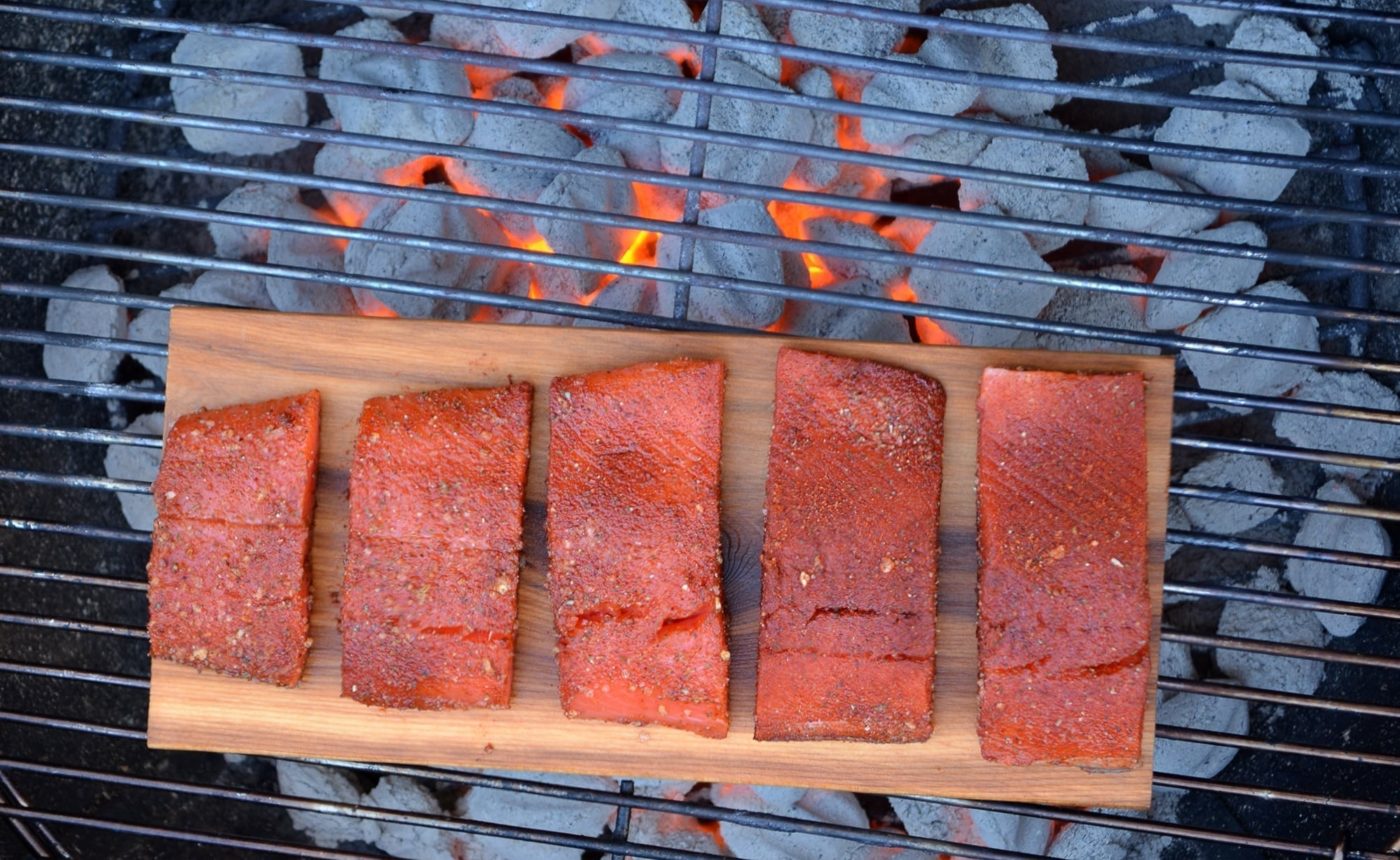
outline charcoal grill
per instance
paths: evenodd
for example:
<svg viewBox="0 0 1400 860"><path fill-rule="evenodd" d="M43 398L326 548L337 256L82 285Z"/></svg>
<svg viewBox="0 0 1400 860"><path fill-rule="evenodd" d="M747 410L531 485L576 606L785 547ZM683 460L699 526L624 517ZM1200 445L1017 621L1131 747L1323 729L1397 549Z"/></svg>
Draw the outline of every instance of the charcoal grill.
<svg viewBox="0 0 1400 860"><path fill-rule="evenodd" d="M460 301L563 318L667 329L713 328L688 319L692 288L729 290L887 313L1057 334L1184 355L1196 351L1370 374L1392 387L1400 373L1400 257L1400 9L1386 0L1330 5L1251 1L1041 3L1050 31L919 16L819 0L768 0L764 6L1054 46L1062 71L1055 81L927 68L721 34L723 14L743 0L692 1L698 32L429 0L376 0L415 16L448 12L485 21L549 24L697 46L697 68L685 79L417 44L353 43L332 34L362 17L357 8L320 2L207 5L160 0L0 5L0 399L0 819L0 857L182 857L205 845L201 856L381 856L369 847L314 848L289 824L286 811L314 812L575 848L591 856L684 857L701 855L629 841L633 812L648 809L829 838L833 845L902 848L986 858L1026 855L881 828L863 829L635 795L625 779L617 793L433 768L341 764L366 780L393 773L442 787L486 787L616 807L614 823L604 834L582 835L282 794L267 762L146 750L143 729L147 683L143 570L149 534L125 527L114 493L150 493L146 483L103 476L104 445L159 447L160 439L115 428L163 403L162 389L128 360L109 383L45 379L39 355L47 344L99 352L163 357L165 344L45 331L46 299L113 304L135 311L186 304L159 292L201 270L240 272ZM1167 570L1165 640L1191 647L1204 679L1163 676L1161 690L1248 701L1252 717L1246 734L1159 725L1158 738L1239 750L1228 769L1211 779L1157 773L1156 791L1182 794L1172 819L959 800L946 803L1165 838L1170 856L1394 858L1400 836L1400 703L1395 673L1400 667L1400 589L1392 575L1373 605L1247 587L1240 572L1299 558L1391 571L1400 567L1394 556L1292 545L1287 527L1311 511L1372 520L1394 533L1400 460L1385 451L1301 449L1268 431L1268 415L1293 413L1395 426L1400 411L1199 387L1186 375L1177 393L1176 474L1207 453L1235 452L1270 461L1286 479L1283 493L1261 493L1174 482L1175 499L1209 499L1268 509L1279 529L1237 537L1177 526L1167 537L1180 551ZM1062 264L1047 272L916 255L915 268L1016 279L1066 289L1194 301L1270 317L1308 314L1320 321L1320 353L841 294L692 272L697 240L716 240L872 262L912 262L908 254L717 229L698 223L704 194L720 194L927 219L929 199L875 201L792 188L761 187L701 176L705 147L720 144L822 157L844 164L947 175L1156 203L1197 202L1258 222L1270 236L1267 249L937 207L939 220L1070 238ZM1142 162L1152 154L1299 171L1277 202L1120 186L767 139L709 129L710 103L721 96L1074 146ZM215 79L550 120L583 131L632 131L694 142L688 176L512 153L171 112L169 79ZM334 47L696 93L696 124L684 126L338 82L172 64L171 49L189 32L279 42L314 51ZM412 247L655 280L676 295L668 318L521 296L462 293L421 283L216 258L199 226L210 221L350 240L366 236ZM214 210L207 205L246 180L471 206L681 236L675 269ZM677 222L309 175L307 146L264 159L198 155L183 143L180 125L522 166L650 183L685 195ZM724 49L1057 96L1062 125L1033 128L716 83L716 56ZM1264 260L1269 276L1290 278L1308 301L1261 298L1085 276L1077 269L1128 247ZM1150 130L1175 106L1294 118L1313 134L1309 154L1291 156L1114 133L1135 124ZM1345 106L1316 95L1304 105L1226 100L1189 93L1227 62L1357 76L1362 93ZM1215 634L1213 620L1228 603L1250 603L1283 614L1326 610L1368 620L1359 633L1314 647ZM1318 58L1224 48L1216 31L1188 26L1182 9L1272 14L1330 34ZM1309 696L1231 684L1208 669L1224 649L1325 662L1325 682ZM1321 465L1353 467L1384 475L1368 503L1319 502L1308 489ZM76 267L109 262L127 281L124 294L57 286ZM978 4L933 0L929 12ZM870 799L872 819L888 818L887 806Z"/></svg>

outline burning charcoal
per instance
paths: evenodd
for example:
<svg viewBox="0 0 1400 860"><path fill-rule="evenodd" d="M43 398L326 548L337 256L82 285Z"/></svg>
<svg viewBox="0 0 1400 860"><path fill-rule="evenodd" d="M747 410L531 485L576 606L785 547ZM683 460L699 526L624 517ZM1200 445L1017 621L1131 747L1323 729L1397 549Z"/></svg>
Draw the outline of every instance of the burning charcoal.
<svg viewBox="0 0 1400 860"><path fill-rule="evenodd" d="M1191 526L1178 499L1169 499L1168 506L1167 527L1169 531L1187 531ZM1182 546L1168 537L1164 551L1164 562L1170 560Z"/></svg>
<svg viewBox="0 0 1400 860"><path fill-rule="evenodd" d="M1240 22L1227 48L1236 50L1316 57L1321 52L1308 36L1283 19L1264 15L1254 15ZM1306 104L1318 73L1313 69L1283 67L1266 61L1262 64L1238 63L1225 63L1222 68L1227 79L1252 84L1277 101L1292 104Z"/></svg>
<svg viewBox="0 0 1400 860"><path fill-rule="evenodd" d="M471 256L458 251L435 250L357 238L349 243L344 256L346 273L370 278L393 279L453 289L488 290L497 262L491 258ZM498 227L478 210L460 206L431 203L414 200L386 200L371 212L364 225L365 229L403 234L407 236L501 245L506 243ZM465 302L379 290L362 290L356 287L354 293L368 292L399 315L406 317L463 320L473 307Z"/></svg>
<svg viewBox="0 0 1400 860"><path fill-rule="evenodd" d="M1158 724L1242 736L1248 734L1249 719L1247 703L1243 700L1209 695L1179 693L1165 699L1157 708ZM1155 742L1153 769L1158 772L1209 780L1222 771L1233 759L1238 750L1234 746L1196 743L1158 738Z"/></svg>
<svg viewBox="0 0 1400 860"><path fill-rule="evenodd" d="M560 173L539 196L539 203L577 211L628 214L636 209L636 199L630 183L624 180L578 174ZM603 224L570 220L536 218L536 227L554 253L611 262L621 258L637 232ZM574 301L597 290L604 275L565 266L538 266L538 285L543 298L565 301ZM580 162L623 167L623 157L614 150L599 145L583 151L575 160Z"/></svg>
<svg viewBox="0 0 1400 860"><path fill-rule="evenodd" d="M1310 133L1292 118L1176 107L1154 136L1155 141L1268 154L1305 155L1311 146ZM1162 172L1191 181L1211 194L1271 201L1279 197L1295 173L1294 169L1209 160L1193 156L1174 156L1154 154L1150 158L1153 167ZM1245 100L1266 100L1267 96L1251 84L1227 80L1218 84L1194 89L1191 94Z"/></svg>
<svg viewBox="0 0 1400 860"><path fill-rule="evenodd" d="M994 182L978 179L964 179L959 190L959 205L965 211L979 210L992 203L1009 216L1073 225L1083 225L1089 208L1089 195ZM1005 138L996 138L972 162L973 166L993 170L1024 173L1031 172L1048 177L1087 181L1088 175L1083 159L1077 151L1051 142ZM1069 237L1048 234L1028 233L1030 243L1037 253L1044 254L1059 248L1071 241Z"/></svg>
<svg viewBox="0 0 1400 860"><path fill-rule="evenodd" d="M141 447L115 444L108 446L104 461L105 474L110 478L149 482L155 479L161 457L161 448ZM121 493L116 494L124 516L130 527L139 531L152 531L156 510L150 493ZM127 432L141 435L160 436L163 428L163 413L157 412L140 415L128 425Z"/></svg>
<svg viewBox="0 0 1400 860"><path fill-rule="evenodd" d="M1252 344L1312 352L1318 352L1317 322L1314 317L1292 314L1262 314L1254 309L1221 307L1185 328L1183 334L1188 337L1242 344ZM1185 361L1203 388L1268 396L1281 395L1302 381L1309 370L1301 364L1194 351L1183 352ZM1291 286L1274 280L1247 291L1248 296L1306 301L1306 297Z"/></svg>
<svg viewBox="0 0 1400 860"><path fill-rule="evenodd" d="M424 826L386 822L379 823L379 834L374 844L388 856L402 860L435 860L454 856L454 848L465 850L465 838L440 829ZM375 788L363 797L363 805L406 812L441 816L445 812L434 795L422 784L415 780L395 775L386 775L381 777Z"/></svg>
<svg viewBox="0 0 1400 860"><path fill-rule="evenodd" d="M1227 601L1219 620L1218 635L1319 648L1327 644L1327 634L1314 613L1302 610L1291 610L1241 601ZM1307 696L1317 689L1325 670L1324 663L1319 661L1217 647L1215 652L1217 665L1225 673L1248 687L1292 693ZM1250 586L1267 592L1280 590L1277 573L1267 568L1260 568Z"/></svg>
<svg viewBox="0 0 1400 860"><path fill-rule="evenodd" d="M456 145L464 142L472 131L472 113L466 109L444 108L393 100L326 94L326 102L342 129L348 132ZM471 95L471 87L461 65L366 51L325 49L320 68L320 78L397 90L465 97ZM368 19L337 32L338 36L404 44L405 38L393 27L380 19Z"/></svg>
<svg viewBox="0 0 1400 860"><path fill-rule="evenodd" d="M811 141L814 124L812 112L804 108L779 105L742 98L717 97L712 100L711 130L803 143ZM704 177L776 187L788 178L798 159L798 155L759 150L748 147L709 144L706 149ZM729 60L718 62L716 77L717 82L769 90L788 92L785 88L743 63ZM688 174L692 145L690 141L674 138L664 138L660 141L662 164L667 173ZM696 97L694 93L684 93L670 122L691 128L696 118Z"/></svg>
<svg viewBox="0 0 1400 860"><path fill-rule="evenodd" d="M291 312L337 314L354 314L356 307L349 288L325 282L268 276L266 280L266 291L276 309ZM343 255L336 239L325 235L283 231L272 233L269 243L268 264L304 268L329 273L341 273L343 269Z"/></svg>
<svg viewBox="0 0 1400 860"><path fill-rule="evenodd" d="M1160 860L1171 842L1169 838L1127 830L1083 824L1072 823L1057 832L1047 856L1053 858L1107 860Z"/></svg>
<svg viewBox="0 0 1400 860"><path fill-rule="evenodd" d="M994 278L916 267L909 281L920 302L960 309L1034 317L1054 298L1055 287L1033 282ZM918 248L917 254L981 264L992 264L1044 272L1051 270L1033 249L1025 234L1011 230L941 221L935 224ZM965 345L990 346L1010 346L1018 340L1020 332L1014 329L972 324L938 318L938 324ZM998 213L994 206L978 211Z"/></svg>
<svg viewBox="0 0 1400 860"><path fill-rule="evenodd" d="M809 48L844 53L853 53L876 57L888 55L895 49L904 35L906 27L902 25L804 10L793 10L788 17L787 30L795 44ZM861 0L856 5L915 14L921 10L919 0ZM900 107L909 107L916 103L904 102ZM918 110L926 110L920 105Z"/></svg>
<svg viewBox="0 0 1400 860"><path fill-rule="evenodd" d="M1065 286L1057 291L1054 298L1040 313L1038 318L1045 321L1110 328L1126 332L1147 333L1138 297L1116 293L1099 292ZM1153 346L1046 332L1033 335L1038 348L1066 351L1103 351L1147 355L1159 354L1160 350ZM1092 273L1077 273L1110 279L1140 283L1144 280L1143 273L1131 266L1114 266Z"/></svg>
<svg viewBox="0 0 1400 860"><path fill-rule="evenodd" d="M555 53L582 35L584 31L567 28L499 21L489 23L511 56L530 58L543 58ZM603 19L614 19L621 0L481 0L481 5L525 11ZM489 22L476 21L477 27Z"/></svg>
<svg viewBox="0 0 1400 860"><path fill-rule="evenodd" d="M794 266L783 257L801 257L753 245L743 245L715 240L696 241L693 271L703 274L768 283L807 286L804 278L801 284L792 284ZM695 287L691 289L688 319L695 321L760 329L777 321L783 309L783 298L722 288ZM701 211L698 222L703 226L774 236L781 234L762 203L743 197L723 206ZM679 236L663 235L658 243L658 265L663 268L675 268L679 265L681 241ZM674 291L664 288L659 291L658 314L672 316Z"/></svg>
<svg viewBox="0 0 1400 860"><path fill-rule="evenodd" d="M639 278L621 277L605 286L592 303L591 307L650 315L658 315L659 291L673 291L674 287L669 284L659 284L655 281ZM588 320L578 320L578 325L591 326L612 324L598 323Z"/></svg>
<svg viewBox="0 0 1400 860"><path fill-rule="evenodd" d="M714 855L723 856L712 829L703 824L695 817L636 808L632 815L629 840L637 844L693 852L706 856Z"/></svg>
<svg viewBox="0 0 1400 860"><path fill-rule="evenodd" d="M317 153L314 163L314 173L319 176L373 183L380 182L380 172L404 157L403 153L326 143ZM365 217L383 198L368 194L354 194L326 188L324 194L337 219L343 223L355 225L362 223Z"/></svg>
<svg viewBox="0 0 1400 860"><path fill-rule="evenodd" d="M723 808L738 809L864 829L869 827L869 819L854 795L846 792L724 784L717 783L711 787L711 798L715 805ZM738 857L801 857L807 860L847 860L852 856L850 846L823 836L778 831L744 826L725 821L720 823L720 835L725 845Z"/></svg>
<svg viewBox="0 0 1400 860"><path fill-rule="evenodd" d="M149 308L138 312L132 319L128 328L128 338L149 343L167 344L169 339L169 311L163 309ZM162 356L140 353L131 353L132 357L152 374L162 380L166 378L167 358ZM161 296L165 298L181 299L190 297L192 289L191 285L178 285L162 291Z"/></svg>
<svg viewBox="0 0 1400 860"><path fill-rule="evenodd" d="M685 0L621 0L613 17L615 21L681 30L695 30L699 29ZM658 42L657 37L649 36L633 36L608 33L600 34L596 37L604 41L607 47L621 52L674 54L678 51L695 57L698 53L695 46L671 42Z"/></svg>
<svg viewBox="0 0 1400 860"><path fill-rule="evenodd" d="M1194 6L1186 4L1172 4L1172 9L1184 15L1197 27L1227 26L1233 25L1243 16L1243 12L1233 9L1222 9Z"/></svg>
<svg viewBox="0 0 1400 860"><path fill-rule="evenodd" d="M515 55L499 40L491 21L479 19L439 14L433 16L430 31L430 40L435 44L447 45L455 49L500 57L511 57ZM481 65L468 65L465 69L473 86L489 89L500 81L509 77L514 73L510 69Z"/></svg>
<svg viewBox="0 0 1400 860"><path fill-rule="evenodd" d="M898 147L889 148L889 153L896 156L941 164L970 165L987 147L992 138L981 133L959 130L945 129L926 134L918 134L908 138ZM899 178L917 184L928 184L941 178L937 171L944 169L931 166L927 171L890 171L891 178ZM871 147L876 151L884 151L884 147Z"/></svg>
<svg viewBox="0 0 1400 860"><path fill-rule="evenodd" d="M380 7L360 5L358 8L368 16L392 21L404 18L412 14L412 10L386 7Z"/></svg>
<svg viewBox="0 0 1400 860"><path fill-rule="evenodd" d="M268 290L268 279L260 275L220 270L210 270L200 275L189 288L188 298L194 301L239 307L269 310L278 309ZM163 295L169 295L171 291L167 290Z"/></svg>
<svg viewBox="0 0 1400 860"><path fill-rule="evenodd" d="M268 217L310 221L316 220L314 212L300 202L297 189L286 185L254 182L245 184L226 195L216 207L216 211ZM270 229L211 222L207 226L218 256L231 259L265 257L270 236Z"/></svg>
<svg viewBox="0 0 1400 860"><path fill-rule="evenodd" d="M932 31L919 53L929 65L949 69L1051 81L1057 77L1057 64L1049 44L1012 40L999 36L978 36ZM977 98L975 106L1009 118L1025 117L1049 111L1056 103L1056 97L1049 93L990 88L983 88ZM1049 29L1045 19L1028 4L1016 4L1007 6L975 10L948 10L941 17L955 20L1045 30Z"/></svg>
<svg viewBox="0 0 1400 860"><path fill-rule="evenodd" d="M720 31L721 35L761 42L776 43L774 37L753 8L740 2L731 6L726 4L721 18ZM731 48L722 48L717 51L720 62L740 62L759 72L772 83L778 82L781 77L781 59L778 55L749 50L739 50Z"/></svg>
<svg viewBox="0 0 1400 860"><path fill-rule="evenodd" d="M1254 285L1263 269L1264 261L1260 259L1168 251L1154 280L1155 285L1187 288L1225 293L1238 293ZM1192 322L1210 306L1193 302L1154 297L1148 297L1146 313L1147 324L1154 329L1175 329ZM1215 229L1202 231L1191 237L1199 240L1262 247L1267 246L1267 237L1257 225L1247 221L1235 221Z"/></svg>
<svg viewBox="0 0 1400 860"><path fill-rule="evenodd" d="M1159 676L1166 678L1171 678L1183 680L1195 680L1198 676L1188 646L1172 641L1162 641L1160 645L1159 660Z"/></svg>
<svg viewBox="0 0 1400 860"><path fill-rule="evenodd" d="M841 171L841 163L837 160L823 158L801 157L794 169L794 177L814 189L824 189L837 181ZM819 67L812 67L795 80L795 90L804 95L830 99L836 98L833 82L829 72ZM842 149L837 136L838 120L835 114L824 111L813 111L813 131L810 143L836 150Z"/></svg>
<svg viewBox="0 0 1400 860"><path fill-rule="evenodd" d="M1097 195L1090 196L1085 224L1092 227L1148 233L1174 237L1188 235L1208 228L1216 219L1218 212L1208 208ZM1102 180L1105 184L1158 191L1181 192L1183 187L1171 178L1151 170L1139 170L1121 174Z"/></svg>
<svg viewBox="0 0 1400 860"><path fill-rule="evenodd" d="M911 342L908 321L901 314L844 307L824 302L796 300L790 303L791 311L786 320L785 333L798 336L905 343ZM866 277L853 280L841 281L824 288L823 292L833 292L877 298L886 298L885 286Z"/></svg>
<svg viewBox="0 0 1400 860"><path fill-rule="evenodd" d="M1050 842L1053 825L1051 819L966 809L918 799L892 796L889 800L897 816L911 835L1003 851L1014 851L1039 856L1044 852Z"/></svg>
<svg viewBox="0 0 1400 860"><path fill-rule="evenodd" d="M601 116L657 122L668 120L674 113L680 98L678 92L650 86L621 84L571 77L565 91L563 108ZM615 129L597 128L589 130L595 145L611 147L621 152L628 167L658 172L661 168L660 144L657 135ZM614 52L585 58L579 64L641 72L656 76L680 77L680 70L670 58L652 54Z"/></svg>
<svg viewBox="0 0 1400 860"><path fill-rule="evenodd" d="M575 318L550 313L532 308L527 310L483 305L482 311L472 317L473 321L492 323L568 327L576 324ZM537 284L537 266L497 260L497 276L501 283L500 294L520 298L539 298Z"/></svg>
<svg viewBox="0 0 1400 860"><path fill-rule="evenodd" d="M1299 447L1387 458L1400 457L1400 429L1392 424L1279 411L1274 415L1273 424L1276 434ZM1387 387L1363 372L1310 372L1290 396L1305 401L1316 401L1342 406L1362 407L1393 412L1400 411L1400 399ZM1366 474L1364 470L1329 464L1321 464L1325 472L1336 475L1360 477Z"/></svg>
<svg viewBox="0 0 1400 860"><path fill-rule="evenodd" d="M961 113L972 105L978 93L977 87L909 76L892 72L882 72L875 75L865 86L860 97L863 104L949 116ZM932 127L922 124L915 118L911 121L878 119L867 116L860 118L861 135L873 146L890 147L898 146L913 135L935 131ZM921 67L920 59L906 55L892 54L887 59ZM838 30L831 34L840 38L844 33Z"/></svg>
<svg viewBox="0 0 1400 860"><path fill-rule="evenodd" d="M515 117L501 114L481 113L468 143L475 148L533 156L573 159L582 149L582 143L557 123L546 120ZM502 162L490 162L470 158L448 159L446 169L449 179L459 190L512 200L534 202L555 177L558 171L521 166ZM501 223L508 230L518 233L529 232L528 218L524 216L502 217ZM498 98L498 102L521 104L528 103L514 99Z"/></svg>
<svg viewBox="0 0 1400 860"><path fill-rule="evenodd" d="M280 792L288 796L358 805L362 795L343 772L328 767L279 759L275 761ZM380 823L354 816L307 812L289 808L288 813L294 827L309 836L318 847L332 849L344 843L357 842L374 843L380 834Z"/></svg>
<svg viewBox="0 0 1400 860"><path fill-rule="evenodd" d="M608 805L474 786L458 800L453 814L460 818L583 836L600 836L613 819L615 808ZM475 860L576 860L583 854L579 849L476 835L466 836L468 850L465 855ZM597 777L485 771L486 775L538 780L554 785L608 792L617 791L617 781Z"/></svg>
<svg viewBox="0 0 1400 860"><path fill-rule="evenodd" d="M808 220L804 225L809 240L819 242L893 253L896 249L893 243L866 225L836 217L820 217ZM885 289L909 275L909 266L845 258L836 253L822 253L817 255L836 280L849 280L867 277Z"/></svg>
<svg viewBox="0 0 1400 860"><path fill-rule="evenodd" d="M171 91L176 112L180 113L305 127L308 121L306 93L299 89L261 86L177 77L171 79ZM183 37L170 56L173 63L229 70L247 71L296 77L304 76L301 53L295 45L192 33ZM182 127L182 132L190 145L201 152L240 155L267 155L294 148L299 141L274 135L246 134L204 128Z"/></svg>
<svg viewBox="0 0 1400 860"><path fill-rule="evenodd" d="M1285 575L1290 585L1300 593L1309 597L1365 604L1375 603L1385 579L1385 572L1381 569L1291 557L1286 563ZM1312 512L1305 516L1295 539L1298 546L1390 557L1392 545L1388 535L1377 521L1361 517ZM1331 635L1338 637L1350 637L1363 625L1365 618L1354 615L1318 612L1316 617ZM1347 486L1334 478L1319 489L1315 497L1320 501L1357 505L1363 501Z"/></svg>
<svg viewBox="0 0 1400 860"><path fill-rule="evenodd" d="M128 336L128 313L123 306L83 300L49 299L44 326L48 332L122 339ZM87 382L104 382L111 381L124 355L121 351L102 349L89 349L48 344L44 346L42 360L46 375L51 378ZM75 271L62 283L65 287L114 293L123 293L123 283L105 266L94 266Z"/></svg>
<svg viewBox="0 0 1400 860"><path fill-rule="evenodd" d="M1284 488L1283 482L1266 460L1225 451L1206 459L1185 473L1182 480L1186 484L1237 490L1250 493L1281 494ZM1184 513L1194 528L1215 534L1232 535L1251 529L1273 516L1276 511L1269 507L1244 503L1235 503L1188 497L1180 500Z"/></svg>

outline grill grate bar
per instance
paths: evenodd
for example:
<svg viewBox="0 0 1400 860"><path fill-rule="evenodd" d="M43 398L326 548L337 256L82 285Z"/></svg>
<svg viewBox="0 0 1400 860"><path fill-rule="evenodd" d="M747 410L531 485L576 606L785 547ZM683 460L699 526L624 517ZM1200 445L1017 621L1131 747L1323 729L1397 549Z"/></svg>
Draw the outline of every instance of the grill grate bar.
<svg viewBox="0 0 1400 860"><path fill-rule="evenodd" d="M0 576L39 581L56 582L75 585L116 588L137 591L145 591L148 585L143 581L119 579L114 577L77 574L58 571L27 568L0 563Z"/></svg>
<svg viewBox="0 0 1400 860"><path fill-rule="evenodd" d="M1346 750L1324 748L1301 744L1269 741L1232 734L1162 725L1156 729L1156 738L1256 750L1266 752L1305 756L1360 764L1390 767L1400 767L1400 757L1389 755Z"/></svg>
<svg viewBox="0 0 1400 860"><path fill-rule="evenodd" d="M1257 540L1249 540L1204 533L1168 530L1167 539L1179 544L1255 553L1265 555L1321 561L1383 569L1389 571L1400 570L1400 558L1376 555L1297 546Z"/></svg>
<svg viewBox="0 0 1400 860"><path fill-rule="evenodd" d="M1340 466L1350 468L1391 472L1400 471L1400 460L1341 453L1315 449L1283 447L1249 442L1240 442L1210 437L1201 437L1183 434L1173 434L1171 445L1201 450L1238 453Z"/></svg>
<svg viewBox="0 0 1400 860"><path fill-rule="evenodd" d="M115 431L98 428L62 428L43 425L26 425L6 423L0 423L0 436L6 436L82 443L123 445L135 447L162 448L162 437L121 431ZM0 382L0 388L6 387Z"/></svg>
<svg viewBox="0 0 1400 860"><path fill-rule="evenodd" d="M1400 522L1400 511L1370 505L1320 501L1315 498L1250 492L1226 488L1185 484L1173 484L1168 491L1171 495L1184 498L1193 498L1241 504L1253 506L1326 513L1345 516Z"/></svg>
<svg viewBox="0 0 1400 860"><path fill-rule="evenodd" d="M1391 816L1400 814L1400 807L1395 804L1329 796L1322 796L1243 785L1172 775L1154 775L1154 784L1169 788L1206 791L1253 797L1265 796L1272 800L1279 800L1305 804L1318 805Z"/></svg>
<svg viewBox="0 0 1400 860"><path fill-rule="evenodd" d="M139 628L95 622L25 614L0 612L0 624L6 623L21 626L39 627L56 630L107 635L138 639L149 638L145 628Z"/></svg>
<svg viewBox="0 0 1400 860"><path fill-rule="evenodd" d="M1316 20L1334 20L1385 26L1400 26L1400 15L1383 11L1347 7L1273 2L1266 0L1177 0L1172 6L1206 7L1224 9L1232 9L1254 14L1267 13ZM1157 0L1135 0L1146 5L1155 5Z"/></svg>
<svg viewBox="0 0 1400 860"><path fill-rule="evenodd" d="M1227 586L1202 585L1196 582L1168 580L1164 584L1165 593L1212 599L1228 600L1264 604L1292 610L1307 610L1400 621L1400 609L1359 603L1308 597L1302 595Z"/></svg>
<svg viewBox="0 0 1400 860"><path fill-rule="evenodd" d="M1252 652L1326 662L1340 663L1392 670L1400 669L1400 658L1330 650L1326 648L1216 635L1195 634L1171 629L1162 629L1161 641L1194 646Z"/></svg>
<svg viewBox="0 0 1400 860"><path fill-rule="evenodd" d="M58 474L25 470L0 469L0 481L5 481L84 489L92 489L148 495L151 491L149 482L86 475Z"/></svg>
<svg viewBox="0 0 1400 860"><path fill-rule="evenodd" d="M150 533L128 529L112 528L81 524L74 524L10 517L0 517L0 527L21 531L67 535L102 540L112 540L135 543L150 543Z"/></svg>
<svg viewBox="0 0 1400 860"><path fill-rule="evenodd" d="M11 389L54 394L102 399L109 399L158 404L163 404L165 399L163 391L109 383L90 383L6 375L0 375L0 389Z"/></svg>
<svg viewBox="0 0 1400 860"><path fill-rule="evenodd" d="M1400 424L1400 413L1389 412L1382 410L1290 398L1265 397L1202 389L1178 389L1173 393L1176 399L1219 405L1229 405L1274 411L1282 411L1350 419Z"/></svg>

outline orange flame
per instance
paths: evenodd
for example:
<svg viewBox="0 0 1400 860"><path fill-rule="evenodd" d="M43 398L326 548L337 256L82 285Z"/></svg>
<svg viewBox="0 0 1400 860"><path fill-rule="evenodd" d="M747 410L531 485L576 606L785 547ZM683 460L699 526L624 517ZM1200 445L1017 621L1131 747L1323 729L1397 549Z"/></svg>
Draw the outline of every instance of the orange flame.
<svg viewBox="0 0 1400 860"><path fill-rule="evenodd" d="M387 318L395 318L399 316L394 310L385 304L368 291L360 290L355 293L355 302L360 315L365 316Z"/></svg>
<svg viewBox="0 0 1400 860"><path fill-rule="evenodd" d="M923 316L915 316L915 330L920 343L939 345L958 345L958 340L933 320ZM918 302L918 296L907 281L900 281L890 288L888 292L890 298L896 301L907 302Z"/></svg>

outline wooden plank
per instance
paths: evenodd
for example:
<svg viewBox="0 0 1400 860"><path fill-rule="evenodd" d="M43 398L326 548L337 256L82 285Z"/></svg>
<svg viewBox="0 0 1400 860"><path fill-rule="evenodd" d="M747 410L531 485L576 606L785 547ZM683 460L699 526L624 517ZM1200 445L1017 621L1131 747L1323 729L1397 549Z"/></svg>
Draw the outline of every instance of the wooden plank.
<svg viewBox="0 0 1400 860"><path fill-rule="evenodd" d="M1150 579L1155 618L1160 619L1174 363L1170 358L803 340L776 337L486 325L179 308L172 313L166 423L187 411L320 389L323 397L321 460L313 545L313 644L306 675L297 688L280 689L158 661L153 666L148 739L151 747L458 766L821 787L871 792L927 794L1080 806L1146 807L1150 802L1155 686L1149 692L1142 762L1133 770L1093 773L1057 766L1006 767L982 760L976 736L975 404L980 371L991 365L1078 371L1141 371L1148 381ZM843 742L755 742L752 733L762 514L775 358L781 344L889 362L935 376L947 389L934 734L926 743L886 745ZM707 739L678 730L565 719L559 708L549 605L544 583L544 490L548 382L557 375L587 372L679 356L721 359L728 367L722 472L726 594L732 651L731 730L726 740ZM397 712L368 707L340 697L336 598L343 568L348 462L360 404L372 396L455 385L500 385L517 379L537 385L527 503L515 690L509 711ZM1157 624L1153 623L1153 666L1157 659Z"/></svg>

